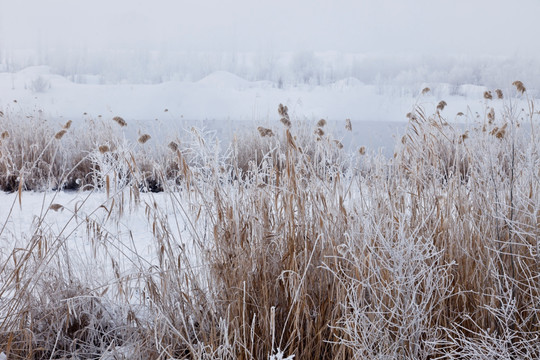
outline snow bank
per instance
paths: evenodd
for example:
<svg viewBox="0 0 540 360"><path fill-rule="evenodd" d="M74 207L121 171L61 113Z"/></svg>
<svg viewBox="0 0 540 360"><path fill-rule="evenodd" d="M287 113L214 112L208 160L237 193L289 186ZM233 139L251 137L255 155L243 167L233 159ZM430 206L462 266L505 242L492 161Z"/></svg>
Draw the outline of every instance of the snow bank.
<svg viewBox="0 0 540 360"><path fill-rule="evenodd" d="M250 121L256 124L277 119L276 108L279 103L287 104L293 118L311 120L320 118L342 121L349 117L353 122L370 121L406 121L406 115L417 102L434 107L443 98L449 105L444 114L452 120L458 112L482 112L485 106L482 96L487 87L474 85L422 84L431 88L431 92L421 97L416 93L397 85L367 85L353 76L324 85L297 84L280 86L270 81L249 81L227 71L216 71L197 81L171 81L155 84L100 84L97 76L88 76L88 83L82 84L52 73L47 66L37 66L24 69L16 73L0 73L0 107L26 110L41 109L47 117L78 120L87 115L109 117L119 115L128 120L148 121L157 119L174 124L181 120L192 122L208 120L225 121Z"/></svg>

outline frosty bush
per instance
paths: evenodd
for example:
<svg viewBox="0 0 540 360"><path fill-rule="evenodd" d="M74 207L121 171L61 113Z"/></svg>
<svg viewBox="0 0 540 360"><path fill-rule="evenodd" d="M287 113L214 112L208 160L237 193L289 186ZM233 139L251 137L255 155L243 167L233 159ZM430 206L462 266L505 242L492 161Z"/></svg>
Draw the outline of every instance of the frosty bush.
<svg viewBox="0 0 540 360"><path fill-rule="evenodd" d="M47 80L42 76L39 76L30 82L29 88L32 92L37 93L43 93L50 89L51 86L49 81Z"/></svg>

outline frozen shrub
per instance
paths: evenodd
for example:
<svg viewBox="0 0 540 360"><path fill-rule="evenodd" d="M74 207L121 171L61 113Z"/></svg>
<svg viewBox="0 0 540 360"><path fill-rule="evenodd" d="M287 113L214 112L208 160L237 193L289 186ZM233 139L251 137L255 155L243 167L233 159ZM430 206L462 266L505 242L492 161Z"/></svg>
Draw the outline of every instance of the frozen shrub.
<svg viewBox="0 0 540 360"><path fill-rule="evenodd" d="M30 82L29 88L32 92L37 93L43 93L50 89L51 86L49 81L47 80L42 76L39 76Z"/></svg>

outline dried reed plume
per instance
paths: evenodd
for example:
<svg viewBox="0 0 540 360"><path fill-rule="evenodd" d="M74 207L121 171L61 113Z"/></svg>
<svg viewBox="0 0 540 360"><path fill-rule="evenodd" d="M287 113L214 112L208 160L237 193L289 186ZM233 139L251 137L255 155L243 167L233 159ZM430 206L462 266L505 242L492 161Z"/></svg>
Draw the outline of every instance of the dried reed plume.
<svg viewBox="0 0 540 360"><path fill-rule="evenodd" d="M138 142L142 144L146 143L151 137L151 136L147 134L144 134L139 137Z"/></svg>
<svg viewBox="0 0 540 360"><path fill-rule="evenodd" d="M7 130L3 132L2 133L0 136L2 140L7 138L9 137L9 133Z"/></svg>
<svg viewBox="0 0 540 360"><path fill-rule="evenodd" d="M514 85L516 87L517 91L521 93L522 95L526 90L526 89L524 85L521 81L517 80L519 81L515 81L511 84Z"/></svg>
<svg viewBox="0 0 540 360"><path fill-rule="evenodd" d="M320 128L318 128L313 132L320 137L322 137L324 135L324 131Z"/></svg>
<svg viewBox="0 0 540 360"><path fill-rule="evenodd" d="M447 105L447 103L443 100L439 102L437 106L437 110L441 111L444 110L444 109Z"/></svg>
<svg viewBox="0 0 540 360"><path fill-rule="evenodd" d="M168 112L169 111L166 107L164 110L164 112Z"/></svg>
<svg viewBox="0 0 540 360"><path fill-rule="evenodd" d="M321 119L317 122L317 126L322 128L323 127L327 124L326 120L325 119Z"/></svg>
<svg viewBox="0 0 540 360"><path fill-rule="evenodd" d="M463 112L459 112L458 111L457 116L464 116L464 113Z"/></svg>
<svg viewBox="0 0 540 360"><path fill-rule="evenodd" d="M501 89L496 89L495 91L497 95L498 100L499 99L503 99L503 93Z"/></svg>
<svg viewBox="0 0 540 360"><path fill-rule="evenodd" d="M4 114L1 110L0 112L0 117L3 117L4 115Z"/></svg>
<svg viewBox="0 0 540 360"><path fill-rule="evenodd" d="M96 209L73 204L84 238L103 245L88 247L88 252L64 234L39 221L32 239L0 231L0 237L13 239L13 255L1 250L6 260L0 272L0 329L0 358L33 359L87 358L296 359L436 359L540 358L538 316L539 312L538 219L540 188L537 177L540 149L539 141L508 141L539 129L513 129L520 112L497 113L498 127L488 124L493 109L486 107L486 119L478 120L471 110L464 113L475 121L470 127L438 126L445 122L439 108L429 116L419 107L412 110L403 140L390 159L366 152L366 146L357 147L353 155L337 149L341 143L328 135L315 145L314 123L286 129L269 144L259 137L272 130L259 127L259 134L238 143L254 162L243 171L241 151L230 152L234 158L218 160L212 141L183 144L177 137L167 146L176 153L161 157L166 163L149 162L139 170L136 151L151 156L142 146L126 146L133 155L124 156L122 138L92 137L84 149L80 142L66 143L80 152L91 151L92 161L73 177L74 182L98 175L95 184L106 193L108 201ZM127 208L149 232L132 235L150 239L157 253L138 253L128 240L130 222L119 228ZM157 181L148 171L166 168L159 179L169 182L171 191L163 201L142 195ZM17 173L7 186L14 192L37 187L27 182L34 176L40 179L51 170ZM1 166L17 146L18 127L4 127L11 135L0 165L0 186L7 172ZM61 128L35 131L33 118L24 133L33 135L23 146L35 140L34 134L47 133L44 144ZM51 212L72 211L53 201L43 207ZM71 133L81 128L78 123L70 132L69 139L86 140ZM47 160L48 152L37 151L38 161ZM15 245L28 242L27 256ZM188 163L179 151L184 149L193 160ZM59 186L60 175L45 185ZM70 266L80 262L83 267L72 272ZM122 191L124 179L133 184ZM205 138L194 129L193 136ZM112 267L98 261L112 261Z"/></svg>
<svg viewBox="0 0 540 360"><path fill-rule="evenodd" d="M178 151L179 147L179 146L176 142L172 141L168 144L168 148L172 151L174 152Z"/></svg>
<svg viewBox="0 0 540 360"><path fill-rule="evenodd" d="M488 113L487 116L489 120L489 123L492 124L494 122L495 118L495 111L493 107L492 107Z"/></svg>
<svg viewBox="0 0 540 360"><path fill-rule="evenodd" d="M422 91L422 95L424 95L428 93L429 91L430 93L430 89L429 87L425 87Z"/></svg>
<svg viewBox="0 0 540 360"><path fill-rule="evenodd" d="M492 92L490 91L485 91L483 95L484 99L491 100L493 99Z"/></svg>
<svg viewBox="0 0 540 360"><path fill-rule="evenodd" d="M278 107L278 112L280 116L284 117L288 117L288 107L280 103Z"/></svg>
<svg viewBox="0 0 540 360"><path fill-rule="evenodd" d="M116 122L121 126L123 127L128 125L127 124L127 123L122 117L116 116L112 119Z"/></svg>
<svg viewBox="0 0 540 360"><path fill-rule="evenodd" d="M60 131L55 134L55 138L58 140L59 140L64 136L67 131L67 130L64 129Z"/></svg>
<svg viewBox="0 0 540 360"><path fill-rule="evenodd" d="M361 146L358 151L360 155L365 155L366 151L366 150L365 146Z"/></svg>
<svg viewBox="0 0 540 360"><path fill-rule="evenodd" d="M283 117L279 120L287 127L290 127L291 125L291 121L287 118Z"/></svg>
<svg viewBox="0 0 540 360"><path fill-rule="evenodd" d="M500 139L504 138L506 131L506 130L508 123L505 123L501 128L497 127L493 128L493 130L489 133L497 138Z"/></svg>
<svg viewBox="0 0 540 360"><path fill-rule="evenodd" d="M339 140L334 140L334 142L339 149L343 149L344 146L343 145Z"/></svg>
<svg viewBox="0 0 540 360"><path fill-rule="evenodd" d="M351 131L352 131L352 126L351 121L348 117L345 121L346 122L345 126L346 130Z"/></svg>
<svg viewBox="0 0 540 360"><path fill-rule="evenodd" d="M68 129L70 128L72 124L72 120L68 120L64 126L63 125L63 129Z"/></svg>
<svg viewBox="0 0 540 360"><path fill-rule="evenodd" d="M50 205L49 208L50 209L57 212L57 211L62 209L62 211L64 207L62 205L55 203L54 203Z"/></svg>
<svg viewBox="0 0 540 360"><path fill-rule="evenodd" d="M273 130L259 126L257 129L261 137L266 137L266 136L270 137L274 136Z"/></svg>
<svg viewBox="0 0 540 360"><path fill-rule="evenodd" d="M288 107L281 104L279 104L278 108L278 112L281 117L280 121L287 127L289 127L291 126L291 122L288 113Z"/></svg>
<svg viewBox="0 0 540 360"><path fill-rule="evenodd" d="M406 114L406 116L410 121L414 121L418 119L417 118L415 114L411 112L410 112Z"/></svg>

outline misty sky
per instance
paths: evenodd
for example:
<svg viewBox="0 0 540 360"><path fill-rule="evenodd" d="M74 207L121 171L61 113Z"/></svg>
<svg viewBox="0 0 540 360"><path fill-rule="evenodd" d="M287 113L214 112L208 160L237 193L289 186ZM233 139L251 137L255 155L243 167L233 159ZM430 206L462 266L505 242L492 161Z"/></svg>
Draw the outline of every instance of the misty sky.
<svg viewBox="0 0 540 360"><path fill-rule="evenodd" d="M299 50L383 53L462 54L524 56L540 56L537 38L540 33L540 0L491 1L459 0L356 0L309 1L305 0L241 0L235 1L213 0L147 0L0 0L0 48L18 49L59 48L116 49L120 48L192 51L241 51L274 52Z"/></svg>

